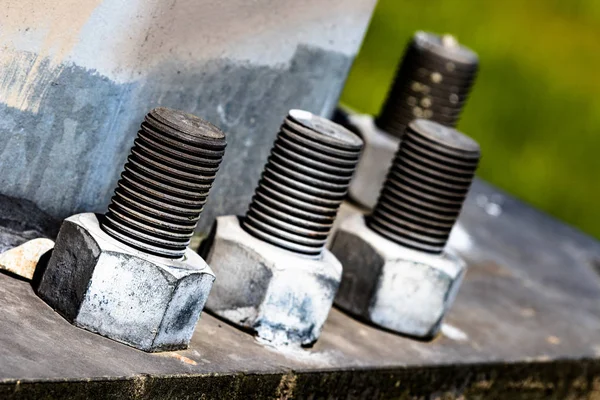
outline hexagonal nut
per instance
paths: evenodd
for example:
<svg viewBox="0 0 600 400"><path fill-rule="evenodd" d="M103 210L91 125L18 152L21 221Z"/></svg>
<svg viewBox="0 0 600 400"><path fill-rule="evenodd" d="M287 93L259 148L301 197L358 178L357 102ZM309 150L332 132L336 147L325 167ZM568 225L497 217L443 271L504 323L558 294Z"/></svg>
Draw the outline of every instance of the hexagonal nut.
<svg viewBox="0 0 600 400"><path fill-rule="evenodd" d="M203 254L218 276L206 306L209 311L238 326L255 331L258 337L273 344L284 344L307 345L317 341L332 304L341 279L342 267L339 262L328 250L324 250L322 258L316 259L304 257L272 245L254 237L241 228L239 218L235 216L217 217Z"/></svg>
<svg viewBox="0 0 600 400"><path fill-rule="evenodd" d="M451 306L457 293L466 269L466 265L463 260L449 253L434 255L416 251L399 245L381 236L367 227L363 216L357 214L347 219L340 227L333 241L331 250L344 266L342 281L335 302L342 309L360 318L392 331L420 338L429 339L435 336L439 330L444 316Z"/></svg>
<svg viewBox="0 0 600 400"><path fill-rule="evenodd" d="M145 351L161 351L187 348L192 335L213 283L214 275L208 266L198 254L188 248L183 259L173 260L149 255L134 249L112 238L101 229L96 214L77 214L66 219L61 227L53 253L43 274L38 290L39 296L74 325Z"/></svg>
<svg viewBox="0 0 600 400"><path fill-rule="evenodd" d="M400 143L400 139L386 132L379 129L375 124L372 117L368 115L350 115L350 121L358 130L364 142L362 153L349 188L349 194L351 198L362 206L372 210L375 206L381 189L385 181L388 171L391 166Z"/></svg>

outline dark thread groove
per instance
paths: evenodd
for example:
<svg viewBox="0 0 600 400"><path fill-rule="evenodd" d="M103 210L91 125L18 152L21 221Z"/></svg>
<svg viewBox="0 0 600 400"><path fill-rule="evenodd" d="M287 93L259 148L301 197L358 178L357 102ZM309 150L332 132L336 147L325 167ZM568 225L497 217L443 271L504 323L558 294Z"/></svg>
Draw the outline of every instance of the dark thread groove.
<svg viewBox="0 0 600 400"><path fill-rule="evenodd" d="M362 141L354 134L338 125L304 111L292 110L284 121L274 144L248 211L242 221L242 227L253 236L279 247L301 254L314 257L320 257L340 204L345 196L362 147Z"/></svg>
<svg viewBox="0 0 600 400"><path fill-rule="evenodd" d="M147 253L173 259L182 257L191 239L225 151L226 143L224 134L213 125L195 116L166 108L156 108L147 114L132 148L111 202L101 224L102 229L114 238L130 246Z"/></svg>
<svg viewBox="0 0 600 400"><path fill-rule="evenodd" d="M479 147L476 142L455 130L427 120L416 120L409 124L372 215L366 219L369 227L383 236L403 246L438 255L443 251L451 230L459 214L475 173L480 153ZM453 152L452 167L447 167L445 161L447 152ZM421 158L414 158L415 153L421 154Z"/></svg>

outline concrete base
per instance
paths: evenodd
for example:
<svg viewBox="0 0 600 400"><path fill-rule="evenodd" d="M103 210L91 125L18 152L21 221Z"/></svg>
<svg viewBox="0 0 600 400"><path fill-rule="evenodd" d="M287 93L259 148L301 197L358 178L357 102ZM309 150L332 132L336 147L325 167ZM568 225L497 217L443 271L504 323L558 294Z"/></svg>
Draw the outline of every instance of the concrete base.
<svg viewBox="0 0 600 400"><path fill-rule="evenodd" d="M142 253L108 236L100 227L96 214L77 214L65 220L60 230L53 253L43 274L38 290L39 296L74 325L145 351L155 351L185 349L188 345L214 280L214 275L202 258L189 248L182 260L171 260Z"/></svg>

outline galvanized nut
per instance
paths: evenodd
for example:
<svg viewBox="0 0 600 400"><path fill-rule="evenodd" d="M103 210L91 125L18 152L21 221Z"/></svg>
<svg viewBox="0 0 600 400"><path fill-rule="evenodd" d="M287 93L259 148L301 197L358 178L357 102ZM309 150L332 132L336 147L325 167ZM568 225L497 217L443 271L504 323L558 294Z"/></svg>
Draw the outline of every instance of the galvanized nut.
<svg viewBox="0 0 600 400"><path fill-rule="evenodd" d="M461 259L443 251L451 230L459 214L475 173L480 157L480 149L475 141L455 130L427 120L415 120L409 124L375 208L370 216L355 214L342 223L333 240L331 250L344 265L342 282L335 301L338 306L348 312L382 327L404 334L426 338L436 335L443 317L451 305L467 266Z"/></svg>
<svg viewBox="0 0 600 400"><path fill-rule="evenodd" d="M75 325L145 351L175 350L187 347L214 280L214 274L202 258L187 247L224 154L225 136L218 128L195 116L166 108L156 108L149 113L142 124L107 213L99 217L94 214L79 214L66 219L61 227L53 252L38 288L39 296Z"/></svg>
<svg viewBox="0 0 600 400"><path fill-rule="evenodd" d="M218 218L204 250L207 260L219 276L207 304L208 310L241 327L253 329L260 338L278 344L309 344L317 339L330 309L341 278L341 265L324 246L335 219L337 211L345 195L362 147L362 142L358 136L336 124L305 111L291 110L282 125L247 213L243 218L232 216Z"/></svg>

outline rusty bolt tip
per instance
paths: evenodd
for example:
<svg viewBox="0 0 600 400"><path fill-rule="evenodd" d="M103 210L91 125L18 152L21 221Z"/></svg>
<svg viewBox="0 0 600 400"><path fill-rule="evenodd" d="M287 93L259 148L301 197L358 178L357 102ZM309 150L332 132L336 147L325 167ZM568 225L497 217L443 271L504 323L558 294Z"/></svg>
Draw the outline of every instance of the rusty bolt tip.
<svg viewBox="0 0 600 400"><path fill-rule="evenodd" d="M253 236L277 246L299 254L314 257L320 257L340 205L345 196L362 148L362 140L355 134L335 123L302 110L291 110L283 122L249 208L242 222L242 227Z"/></svg>
<svg viewBox="0 0 600 400"><path fill-rule="evenodd" d="M473 179L480 157L480 149L478 143L456 130L431 121L419 119L409 124L372 215L367 220L367 225L373 230L400 245L433 254L442 253L452 228L459 214Z"/></svg>
<svg viewBox="0 0 600 400"><path fill-rule="evenodd" d="M420 119L424 117L450 127L455 127L459 120L460 114L474 82L478 68L478 57L472 50L460 45L454 37L447 34L441 36L425 32L417 32L407 46L403 59L398 68L394 81L379 115L376 120L377 127L401 139L404 134L406 127L415 117L414 113L408 112L406 106L408 98L416 98L419 102L424 96L431 99L430 111L425 115L419 115Z"/></svg>
<svg viewBox="0 0 600 400"><path fill-rule="evenodd" d="M191 143L197 143L201 145L214 145L214 147L224 149L226 145L225 135L218 127L203 119L192 114L183 111L162 107L157 107L152 110L146 115L145 120L149 124L157 126L168 131L169 134L175 136L183 141Z"/></svg>
<svg viewBox="0 0 600 400"><path fill-rule="evenodd" d="M175 259L183 256L192 236L225 152L226 143L225 135L219 128L200 118L182 111L161 107L150 110L141 126L108 209L101 222L102 229L114 238L141 251L154 255Z"/></svg>

